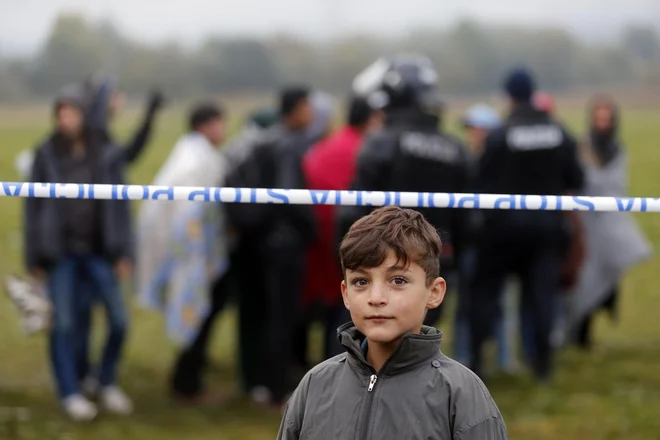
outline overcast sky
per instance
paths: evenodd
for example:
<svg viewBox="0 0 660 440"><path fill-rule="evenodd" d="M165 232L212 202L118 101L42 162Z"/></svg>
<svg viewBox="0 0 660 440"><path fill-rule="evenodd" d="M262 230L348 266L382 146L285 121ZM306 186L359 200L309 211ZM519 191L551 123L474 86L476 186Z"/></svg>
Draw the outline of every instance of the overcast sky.
<svg viewBox="0 0 660 440"><path fill-rule="evenodd" d="M441 26L467 16L489 23L515 23L531 25L562 25L584 36L593 36L597 38L615 38L623 24L633 21L644 22L654 21L654 25L660 27L660 0L0 0L0 51L6 54L35 50L42 42L58 14L64 12L80 12L92 18L111 18L121 30L132 37L147 41L175 39L192 45L212 33L262 35L277 32L285 32L322 37L360 30L379 33L397 33L423 26Z"/></svg>

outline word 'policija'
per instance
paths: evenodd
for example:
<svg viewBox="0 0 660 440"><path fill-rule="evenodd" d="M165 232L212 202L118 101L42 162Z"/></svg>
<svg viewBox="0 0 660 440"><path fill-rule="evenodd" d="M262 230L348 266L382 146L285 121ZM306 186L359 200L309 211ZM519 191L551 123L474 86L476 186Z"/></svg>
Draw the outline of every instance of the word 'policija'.
<svg viewBox="0 0 660 440"><path fill-rule="evenodd" d="M518 195L472 194L408 192L297 190L245 188L188 187L133 185L117 185L2 182L2 195L12 197L69 198L85 199L90 198L113 200L183 200L226 203L293 204L326 205L381 206L394 205L423 208L506 209L507 210L594 211L660 212L660 198L592 197L574 196Z"/></svg>

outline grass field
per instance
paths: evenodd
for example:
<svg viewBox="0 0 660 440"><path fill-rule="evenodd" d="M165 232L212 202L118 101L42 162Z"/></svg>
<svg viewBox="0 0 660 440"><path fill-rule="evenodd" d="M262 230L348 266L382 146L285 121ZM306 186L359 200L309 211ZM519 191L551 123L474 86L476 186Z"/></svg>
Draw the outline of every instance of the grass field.
<svg viewBox="0 0 660 440"><path fill-rule="evenodd" d="M658 260L654 260L634 269L625 279L620 323L615 326L602 317L597 322L597 344L590 355L570 350L560 353L556 378L552 385L538 387L528 376L495 378L490 388L504 415L512 439L555 440L616 439L647 440L660 438L660 302ZM167 393L166 381L174 350L164 335L162 319L159 315L135 308L132 312L132 330L122 370L122 383L136 402L137 413L129 418L103 416L90 425L74 425L64 419L54 398L43 336L25 337L20 331L15 313L5 296L0 296L0 408L27 408L24 421L7 423L8 411L0 409L0 438L80 440L149 439L250 440L275 439L280 416L260 409L237 397L222 407L205 410L182 408L171 402ZM624 113L624 138L630 152L630 186L632 195L651 196L660 194L660 148L660 108L637 110L631 105ZM13 164L16 154L22 149L33 146L47 131L50 113L45 109L0 110L0 181L17 180ZM0 275L21 270L21 199L1 198L0 206ZM182 115L172 109L158 123L157 134L149 151L131 173L131 183L148 184L184 126ZM213 350L215 368L209 381L217 391L234 394L234 317L228 311L217 329ZM660 214L643 214L636 217L656 247L660 247ZM580 134L583 127L582 108L566 110L565 119ZM117 131L126 135L132 125L128 114L118 122ZM451 328L446 320L439 325L446 330L445 350L451 353ZM97 336L102 337L103 322L99 320Z"/></svg>

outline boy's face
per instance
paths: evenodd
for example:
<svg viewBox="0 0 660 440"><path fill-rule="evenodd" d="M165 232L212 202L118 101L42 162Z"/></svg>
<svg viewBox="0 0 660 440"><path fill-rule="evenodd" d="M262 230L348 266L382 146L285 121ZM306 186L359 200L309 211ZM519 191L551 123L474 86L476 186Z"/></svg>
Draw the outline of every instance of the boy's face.
<svg viewBox="0 0 660 440"><path fill-rule="evenodd" d="M427 286L425 272L417 263L410 263L409 267L401 267L393 251L390 250L384 262L378 267L353 270L346 269L346 275L341 287L344 302L351 315L353 322L370 342L385 344L396 342L406 333L419 333L425 316L426 310L436 308L442 303L446 289L445 279L438 277Z"/></svg>

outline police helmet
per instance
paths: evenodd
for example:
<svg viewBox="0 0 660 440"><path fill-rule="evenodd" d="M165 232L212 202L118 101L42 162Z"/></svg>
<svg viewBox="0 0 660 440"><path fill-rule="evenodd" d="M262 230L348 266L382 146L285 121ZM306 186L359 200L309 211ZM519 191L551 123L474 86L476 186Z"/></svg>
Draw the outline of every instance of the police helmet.
<svg viewBox="0 0 660 440"><path fill-rule="evenodd" d="M438 90L438 76L430 60L425 56L414 54L406 55L389 58L381 58L377 60L355 77L353 84L353 92L357 95L369 98L371 106L388 109L397 108L416 107L425 112L434 114L440 111L443 106Z"/></svg>

